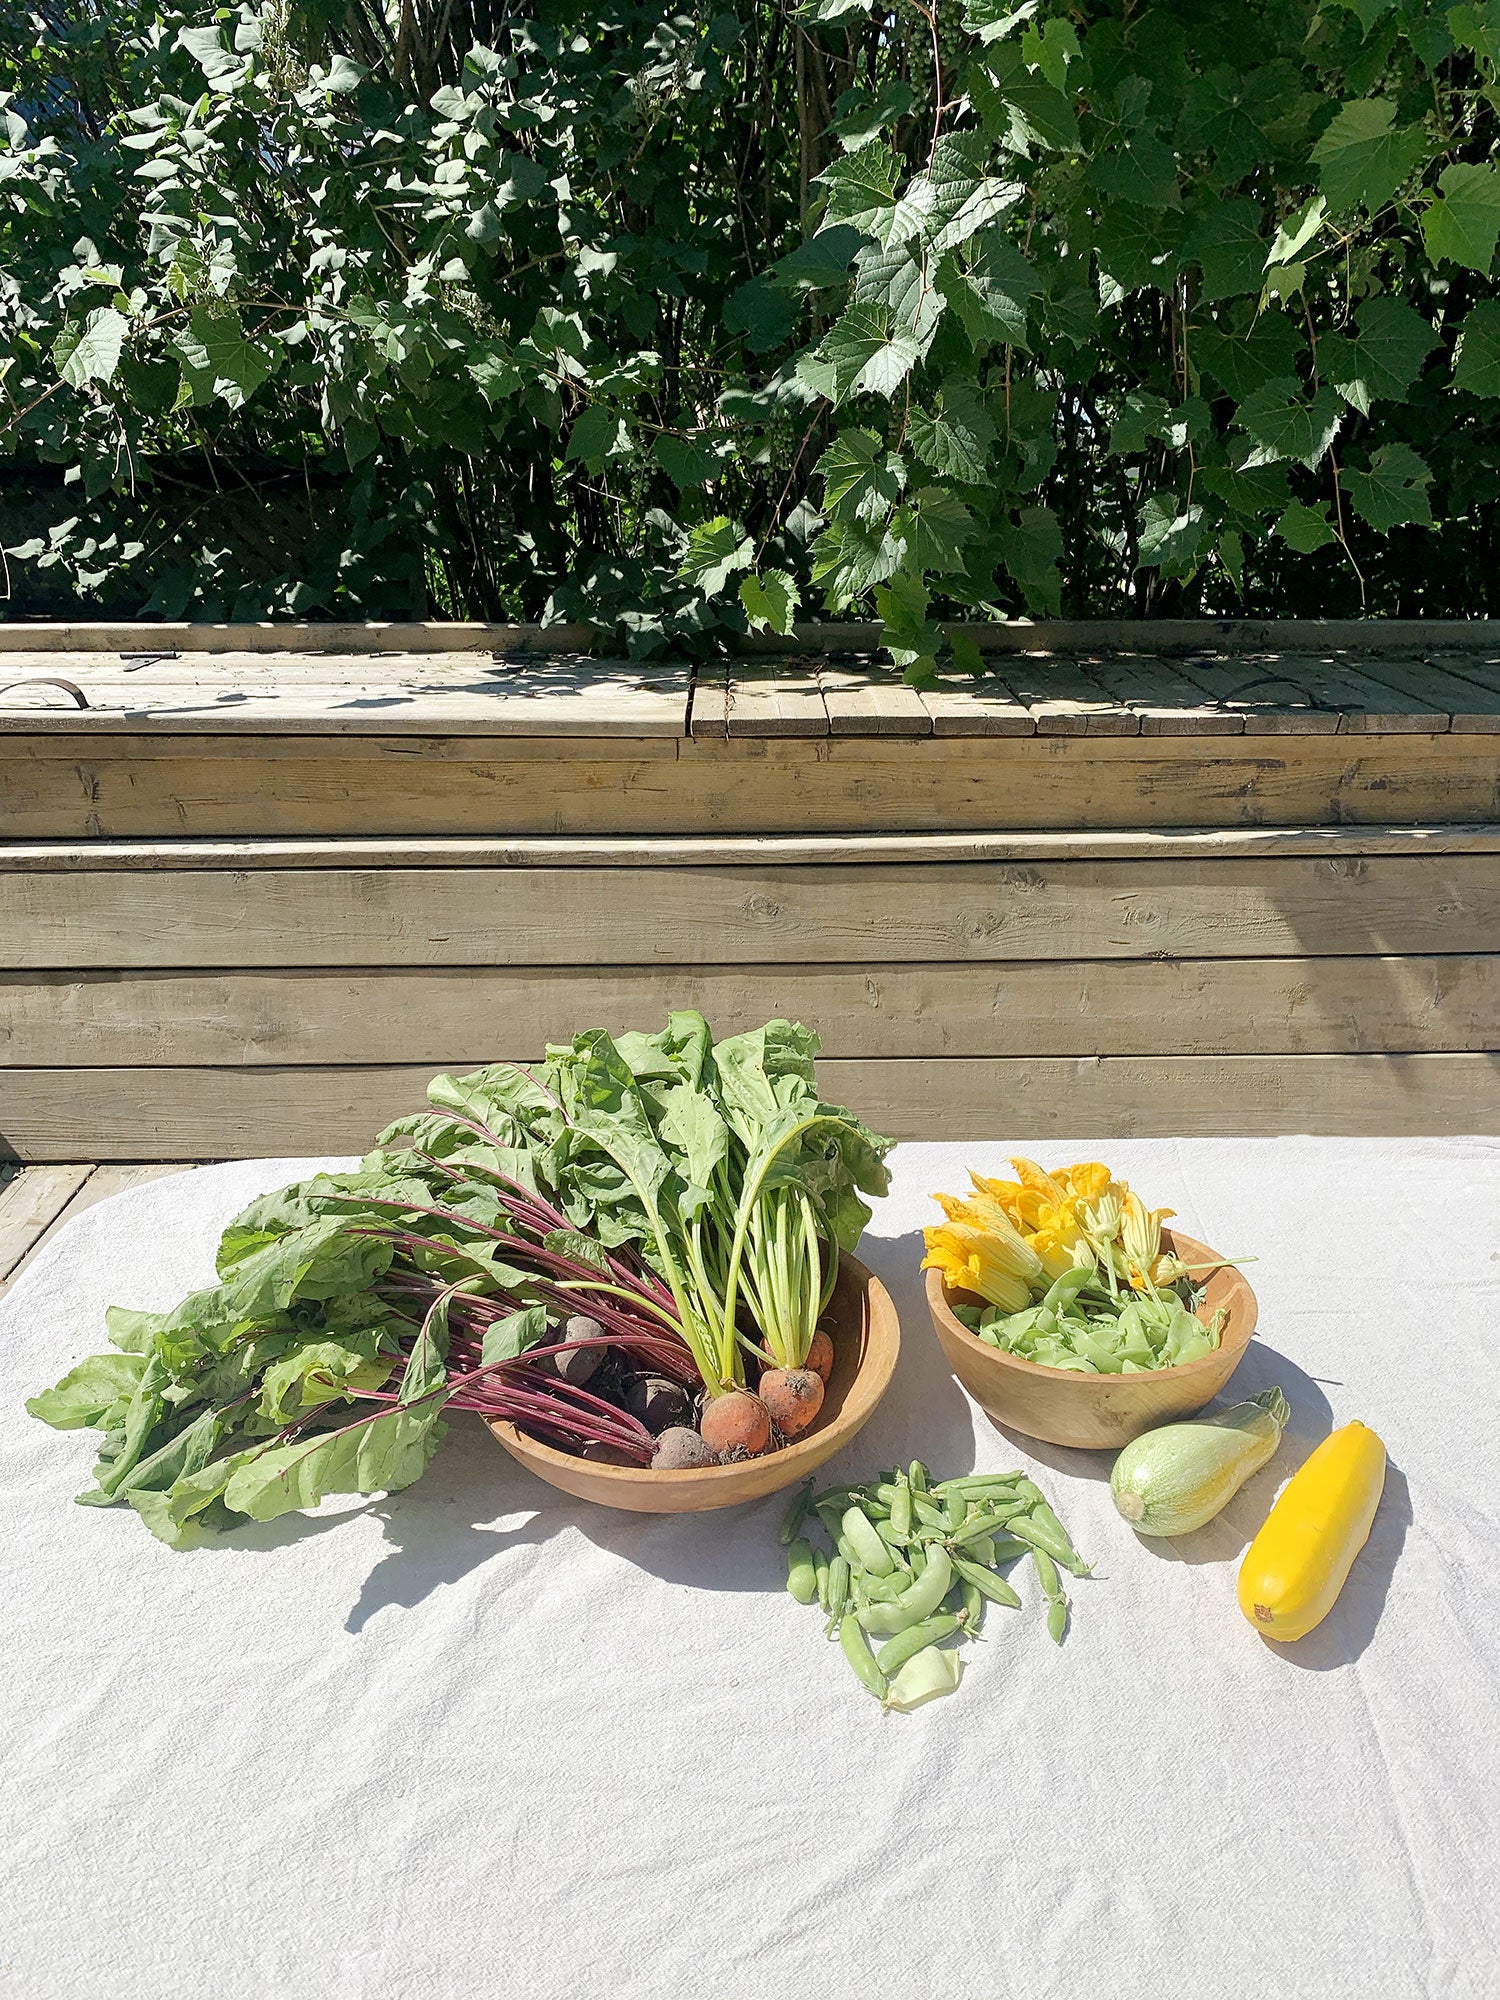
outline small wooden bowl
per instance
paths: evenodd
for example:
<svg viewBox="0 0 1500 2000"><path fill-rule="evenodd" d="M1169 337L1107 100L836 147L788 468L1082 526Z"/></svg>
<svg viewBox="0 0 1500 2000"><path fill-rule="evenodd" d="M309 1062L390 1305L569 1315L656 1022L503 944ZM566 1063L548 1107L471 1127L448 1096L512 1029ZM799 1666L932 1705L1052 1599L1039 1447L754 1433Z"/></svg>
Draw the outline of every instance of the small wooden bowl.
<svg viewBox="0 0 1500 2000"><path fill-rule="evenodd" d="M1209 1320L1218 1307L1226 1308L1219 1347L1207 1357L1171 1368L1119 1375L1094 1375L1050 1368L983 1343L953 1315L952 1302L983 1304L971 1294L949 1292L941 1272L934 1267L926 1273L926 1292L934 1329L955 1376L996 1425L1051 1443L1087 1449L1117 1449L1149 1429L1202 1408L1224 1387L1240 1361L1256 1328L1257 1303L1250 1285L1237 1269L1221 1266L1210 1274L1199 1316ZM1163 1229L1161 1242L1190 1265L1210 1265L1217 1254L1189 1237Z"/></svg>
<svg viewBox="0 0 1500 2000"><path fill-rule="evenodd" d="M631 1511L666 1514L712 1510L758 1499L797 1482L847 1444L870 1417L889 1384L899 1352L900 1334L897 1310L883 1285L855 1257L844 1255L831 1302L821 1324L833 1341L834 1361L818 1418L797 1441L757 1459L697 1470L667 1471L593 1463L533 1439L508 1422L494 1421L487 1426L509 1454L546 1482L576 1497Z"/></svg>

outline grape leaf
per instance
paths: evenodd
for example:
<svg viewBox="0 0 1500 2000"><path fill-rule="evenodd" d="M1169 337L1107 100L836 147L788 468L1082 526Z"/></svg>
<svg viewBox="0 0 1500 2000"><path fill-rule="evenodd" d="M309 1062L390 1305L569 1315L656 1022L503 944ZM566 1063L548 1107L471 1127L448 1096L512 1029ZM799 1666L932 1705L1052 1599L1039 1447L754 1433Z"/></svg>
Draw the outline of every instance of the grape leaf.
<svg viewBox="0 0 1500 2000"><path fill-rule="evenodd" d="M112 307L101 307L90 312L81 329L66 327L53 345L53 359L63 380L73 387L81 387L91 382L109 382L117 370L129 324L127 318Z"/></svg>
<svg viewBox="0 0 1500 2000"><path fill-rule="evenodd" d="M263 347L246 337L238 313L231 309L226 311L197 307L191 312L188 328L177 333L172 342L182 364L185 384L190 385L194 404L218 397L232 409L239 409L274 372L275 362Z"/></svg>
<svg viewBox="0 0 1500 2000"><path fill-rule="evenodd" d="M849 306L825 336L812 360L822 364L831 387L823 390L836 404L859 392L888 396L894 392L920 357L923 348L919 339L893 330L891 309L872 303L856 303ZM803 359L797 371L815 387L822 386L816 377L808 378Z"/></svg>
<svg viewBox="0 0 1500 2000"><path fill-rule="evenodd" d="M1322 192L1333 215L1360 204L1373 214L1384 206L1427 154L1428 142L1419 127L1395 127L1397 106L1387 99L1361 99L1344 104L1312 150L1312 160L1319 167Z"/></svg>
<svg viewBox="0 0 1500 2000"><path fill-rule="evenodd" d="M706 597L712 598L723 591L731 574L750 567L754 543L738 526L726 517L717 517L692 529L677 572L679 580L693 585Z"/></svg>
<svg viewBox="0 0 1500 2000"><path fill-rule="evenodd" d="M1000 560L1022 591L1029 609L1040 615L1059 616L1061 608L1061 575L1058 566L1064 547L1060 526L1051 510L1044 507L1023 508L1013 522L1000 524L995 537Z"/></svg>
<svg viewBox="0 0 1500 2000"><path fill-rule="evenodd" d="M1343 468L1339 478L1356 511L1373 528L1384 533L1400 525L1432 526L1432 515L1426 489L1433 476L1421 457L1407 444L1397 443L1379 447L1372 455L1368 471Z"/></svg>
<svg viewBox="0 0 1500 2000"><path fill-rule="evenodd" d="M1473 307L1460 328L1452 386L1480 396L1493 397L1500 396L1500 302L1486 299Z"/></svg>
<svg viewBox="0 0 1500 2000"><path fill-rule="evenodd" d="M886 246L896 239L896 228L905 226L896 195L899 164L888 144L872 144L832 162L816 179L825 192L824 223L845 223Z"/></svg>
<svg viewBox="0 0 1500 2000"><path fill-rule="evenodd" d="M800 598L796 585L790 575L778 569L770 569L759 576L748 576L740 582L739 596L753 629L768 629L782 636L791 634Z"/></svg>
<svg viewBox="0 0 1500 2000"><path fill-rule="evenodd" d="M1439 341L1431 323L1403 301L1387 294L1363 302L1355 316L1357 334L1353 340L1325 338L1318 348L1319 369L1360 414L1366 414L1377 397L1402 401L1426 358Z"/></svg>
<svg viewBox="0 0 1500 2000"><path fill-rule="evenodd" d="M1445 168L1439 180L1441 196L1422 216L1422 232L1428 255L1435 261L1450 261L1487 276L1500 232L1500 167L1459 163Z"/></svg>
<svg viewBox="0 0 1500 2000"><path fill-rule="evenodd" d="M1203 278L1200 296L1204 302L1255 292L1259 288L1265 261L1265 246L1261 231L1264 216L1260 204L1246 199L1218 203L1189 233L1182 245L1182 254L1199 262Z"/></svg>
<svg viewBox="0 0 1500 2000"><path fill-rule="evenodd" d="M985 479L990 449L996 438L996 427L970 390L957 386L945 390L931 413L914 406L908 422L907 439L915 454L941 475L976 485Z"/></svg>
<svg viewBox="0 0 1500 2000"><path fill-rule="evenodd" d="M906 471L900 456L887 450L879 436L861 428L842 431L821 457L815 469L824 481L824 506L829 515L852 516L864 522L884 522L906 485Z"/></svg>
<svg viewBox="0 0 1500 2000"><path fill-rule="evenodd" d="M1293 500L1287 507L1276 525L1275 533L1297 552L1307 554L1313 553L1337 539L1335 531L1327 519L1326 508L1313 508Z"/></svg>
<svg viewBox="0 0 1500 2000"><path fill-rule="evenodd" d="M1235 423L1247 432L1250 444L1238 461L1242 469L1251 469L1285 460L1297 460L1311 468L1321 461L1336 437L1343 419L1338 398L1331 389L1321 388L1310 401L1303 401L1301 387L1294 379L1286 378L1270 382L1239 403Z"/></svg>

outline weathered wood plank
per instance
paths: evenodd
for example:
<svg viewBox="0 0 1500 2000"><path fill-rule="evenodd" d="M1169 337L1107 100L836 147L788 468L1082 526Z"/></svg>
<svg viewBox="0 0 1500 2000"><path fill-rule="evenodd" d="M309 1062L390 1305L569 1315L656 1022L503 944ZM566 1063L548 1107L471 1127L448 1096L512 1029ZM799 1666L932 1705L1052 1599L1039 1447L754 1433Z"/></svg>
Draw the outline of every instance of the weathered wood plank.
<svg viewBox="0 0 1500 2000"><path fill-rule="evenodd" d="M1088 672L1107 694L1138 716L1140 734L1212 737L1242 735L1245 719L1204 694L1183 672L1179 662L1143 653L1100 653L1087 656Z"/></svg>
<svg viewBox="0 0 1500 2000"><path fill-rule="evenodd" d="M500 660L468 654L368 658L189 654L174 660L148 660L132 678L114 656L17 656L0 681L0 733L135 733L143 731L261 735L269 730L326 735L330 728L361 734L432 734L605 738L681 737L686 727L690 671L684 664L641 666L621 661L594 661L571 654L540 658L519 653ZM49 681L54 674L81 688L89 705L85 724L69 695Z"/></svg>
<svg viewBox="0 0 1500 2000"><path fill-rule="evenodd" d="M311 654L511 651L541 654L588 651L595 634L588 625L523 626L445 621L328 623L281 621L247 624L82 621L50 622L0 623L0 654L36 652L90 652L138 658L154 653L305 652Z"/></svg>
<svg viewBox="0 0 1500 2000"><path fill-rule="evenodd" d="M727 735L732 738L821 738L830 734L829 718L819 686L816 661L793 658L782 664L737 661L731 664L728 674Z"/></svg>
<svg viewBox="0 0 1500 2000"><path fill-rule="evenodd" d="M666 889L656 869L364 869L0 874L0 965L9 969L411 965L721 964L1337 955L1475 953L1500 951L1500 861L1482 854L1425 857L1297 858L1052 863L681 870Z"/></svg>
<svg viewBox="0 0 1500 2000"><path fill-rule="evenodd" d="M1067 962L998 965L884 963L855 966L617 967L304 970L160 973L44 972L0 975L0 1068L66 1068L85 1056L90 1066L223 1066L439 1063L454 1049L484 1051L502 1023L508 1046L534 1052L592 1026L615 1033L661 1020L672 1006L700 1010L725 1034L783 1016L816 1024L829 1057L866 1057L1172 1054L1286 1054L1487 1050L1500 1040L1500 955L1357 958Z"/></svg>
<svg viewBox="0 0 1500 2000"><path fill-rule="evenodd" d="M918 691L924 708L931 719L935 736L1032 736L1036 734L1036 719L995 673L972 676L948 673L937 675L933 684Z"/></svg>
<svg viewBox="0 0 1500 2000"><path fill-rule="evenodd" d="M1062 652L1036 653L1005 657L1000 673L1013 695L1031 713L1039 735L1130 737L1139 734L1139 718L1109 693L1082 660Z"/></svg>
<svg viewBox="0 0 1500 2000"><path fill-rule="evenodd" d="M1500 731L1500 676L1494 688L1487 688L1475 680L1460 677L1429 659L1398 653L1375 653L1356 656L1361 673L1372 681L1392 687L1402 693L1418 695L1449 712L1449 730L1461 733L1492 733Z"/></svg>
<svg viewBox="0 0 1500 2000"><path fill-rule="evenodd" d="M0 1188L0 1290L96 1170L89 1164L58 1164L30 1168ZM0 1150L5 1146L4 1136L0 1133ZM0 1110L0 1125L6 1114Z"/></svg>
<svg viewBox="0 0 1500 2000"><path fill-rule="evenodd" d="M72 1223L78 1215L112 1196L175 1174L192 1171L196 1163L179 1161L125 1165L97 1165L88 1170L88 1176L79 1189L30 1245L7 1276L0 1278L0 1292L4 1291L58 1232ZM29 1167L27 1174L47 1170Z"/></svg>
<svg viewBox="0 0 1500 2000"><path fill-rule="evenodd" d="M0 652L36 650L140 653L155 650L415 651L521 649L541 652L586 650L595 635L583 624L544 627L436 621L320 623L281 621L247 625L175 622L26 622L0 624ZM1037 646L1195 651L1208 643L1229 650L1276 648L1443 648L1463 651L1486 648L1500 656L1500 620L1376 619L1342 620L1197 619L1177 620L1023 621L972 624L965 628L982 651L1028 650ZM765 654L827 650L876 651L882 644L882 628L872 623L813 621L796 624L791 638L761 633L741 642L747 652Z"/></svg>
<svg viewBox="0 0 1500 2000"><path fill-rule="evenodd" d="M901 1139L1000 1139L1019 1145L1052 1138L1302 1133L1439 1134L1500 1132L1500 1054L1411 1054L1407 1055L1209 1056L1086 1058L831 1060L820 1063L820 1081L831 1099L852 1105L875 1126ZM176 1161L362 1150L382 1124L422 1105L426 1081L438 1064L402 1067L18 1070L7 1073L0 1152L42 1162L89 1145L101 1160L153 1158Z"/></svg>
<svg viewBox="0 0 1500 2000"><path fill-rule="evenodd" d="M10 838L427 835L513 836L936 831L1493 822L1500 818L1500 742L1493 736L1223 739L962 736L907 739L622 741L606 746L580 739L304 738L137 737L111 744L74 735L0 740L0 835Z"/></svg>
<svg viewBox="0 0 1500 2000"><path fill-rule="evenodd" d="M818 681L833 736L926 736L932 733L932 718L917 690L904 683L897 668L830 664L825 662L818 666Z"/></svg>
<svg viewBox="0 0 1500 2000"><path fill-rule="evenodd" d="M733 835L484 839L436 836L406 838L35 841L0 841L0 872L26 872L369 867L649 867L857 865L957 861L1026 862L1089 859L1205 859L1267 855L1346 857L1500 852L1500 826L1461 824L1384 827L1346 826L1012 831L999 833Z"/></svg>

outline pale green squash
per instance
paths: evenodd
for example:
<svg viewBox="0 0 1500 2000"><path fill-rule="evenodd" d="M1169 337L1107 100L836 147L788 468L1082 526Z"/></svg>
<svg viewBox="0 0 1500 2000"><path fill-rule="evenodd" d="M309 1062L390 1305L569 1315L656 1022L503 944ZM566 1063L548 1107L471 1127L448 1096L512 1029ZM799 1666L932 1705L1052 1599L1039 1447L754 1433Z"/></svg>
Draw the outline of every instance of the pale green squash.
<svg viewBox="0 0 1500 2000"><path fill-rule="evenodd" d="M1273 1388L1217 1414L1163 1426L1132 1441L1120 1452L1111 1474L1111 1491L1117 1510L1140 1534L1168 1538L1192 1532L1216 1516L1249 1477L1274 1456L1291 1411L1280 1389Z"/></svg>

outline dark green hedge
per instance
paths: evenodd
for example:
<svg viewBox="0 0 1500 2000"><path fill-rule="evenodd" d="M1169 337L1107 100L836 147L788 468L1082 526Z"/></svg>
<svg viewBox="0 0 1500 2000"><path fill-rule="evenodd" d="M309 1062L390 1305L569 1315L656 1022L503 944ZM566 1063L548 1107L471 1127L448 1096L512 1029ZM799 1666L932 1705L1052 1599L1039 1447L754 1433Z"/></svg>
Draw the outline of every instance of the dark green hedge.
<svg viewBox="0 0 1500 2000"><path fill-rule="evenodd" d="M895 658L920 676L963 615L1500 613L1500 299L1493 268L1500 223L1500 1L1198 0L1067 8L1051 0L724 6L431 4L274 5L202 14L138 3L30 9L0 0L0 499L11 616L71 610L165 616L368 615L592 619L641 651L850 608L882 617Z"/></svg>

